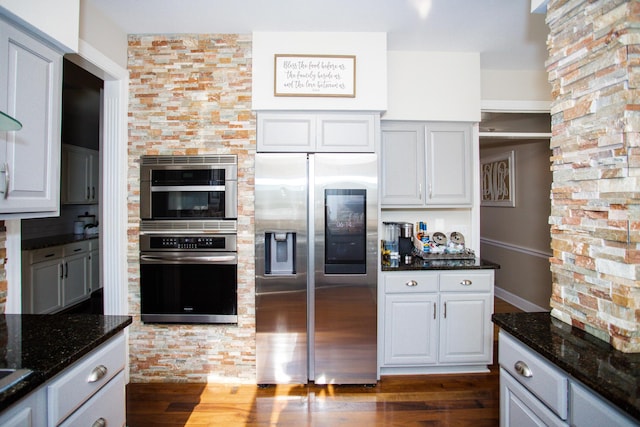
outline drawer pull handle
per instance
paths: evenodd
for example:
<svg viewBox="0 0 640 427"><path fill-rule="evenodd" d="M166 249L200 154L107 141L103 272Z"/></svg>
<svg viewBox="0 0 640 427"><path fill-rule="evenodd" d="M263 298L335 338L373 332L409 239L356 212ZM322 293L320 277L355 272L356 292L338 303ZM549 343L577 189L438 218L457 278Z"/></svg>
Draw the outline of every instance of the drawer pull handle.
<svg viewBox="0 0 640 427"><path fill-rule="evenodd" d="M103 418L102 417L98 419L92 424L92 427L106 427L107 425L107 421Z"/></svg>
<svg viewBox="0 0 640 427"><path fill-rule="evenodd" d="M92 370L87 380L90 383L96 382L103 378L107 373L108 371L107 367L103 365L99 365Z"/></svg>
<svg viewBox="0 0 640 427"><path fill-rule="evenodd" d="M524 377L529 378L533 376L533 374L531 370L525 362L521 361L517 361L514 365L514 367L517 373Z"/></svg>
<svg viewBox="0 0 640 427"><path fill-rule="evenodd" d="M406 281L405 285L410 287L414 287L418 285L418 282L414 280L411 280L407 282Z"/></svg>
<svg viewBox="0 0 640 427"><path fill-rule="evenodd" d="M471 286L473 282L471 280L467 279L460 281L460 283L461 285L466 286Z"/></svg>

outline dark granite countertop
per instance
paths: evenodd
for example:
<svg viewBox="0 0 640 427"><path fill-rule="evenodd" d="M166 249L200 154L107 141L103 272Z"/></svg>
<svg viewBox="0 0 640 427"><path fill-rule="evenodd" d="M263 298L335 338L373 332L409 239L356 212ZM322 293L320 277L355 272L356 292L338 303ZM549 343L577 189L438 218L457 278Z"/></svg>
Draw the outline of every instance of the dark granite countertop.
<svg viewBox="0 0 640 427"><path fill-rule="evenodd" d="M112 316L84 314L22 315L16 314L0 315L0 368L28 369L34 372L13 386L0 393L0 411L4 410L93 350L133 322L130 316Z"/></svg>
<svg viewBox="0 0 640 427"><path fill-rule="evenodd" d="M640 421L640 354L632 354L620 352L607 343L579 329L553 318L547 311L542 313L495 313L492 318L494 323L579 381L636 419Z"/></svg>
<svg viewBox="0 0 640 427"><path fill-rule="evenodd" d="M62 235L50 236L25 240L21 241L21 250L32 250L67 244L86 240L97 239L99 235L87 235L66 234Z"/></svg>
<svg viewBox="0 0 640 427"><path fill-rule="evenodd" d="M434 258L428 259L424 259L417 257L413 257L412 263L408 264L400 263L398 267L393 267L382 265L382 272L399 271L435 270L449 270L472 269L500 269L499 265L479 258L469 259L440 259Z"/></svg>

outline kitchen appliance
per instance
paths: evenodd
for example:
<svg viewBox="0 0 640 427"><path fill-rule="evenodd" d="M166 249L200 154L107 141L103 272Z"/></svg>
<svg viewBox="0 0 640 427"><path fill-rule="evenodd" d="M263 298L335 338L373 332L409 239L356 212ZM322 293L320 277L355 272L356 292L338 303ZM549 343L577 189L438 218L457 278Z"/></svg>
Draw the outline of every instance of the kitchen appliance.
<svg viewBox="0 0 640 427"><path fill-rule="evenodd" d="M258 384L304 383L312 381L318 384L371 384L377 382L377 157L373 153L355 154L257 153L255 164L256 294L256 356Z"/></svg>
<svg viewBox="0 0 640 427"><path fill-rule="evenodd" d="M383 222L384 230L384 234L382 244L382 260L383 264L392 267L397 267L399 264L400 255L399 254L399 242L400 228L398 223L394 222Z"/></svg>
<svg viewBox="0 0 640 427"><path fill-rule="evenodd" d="M237 155L204 155L202 156L141 156L140 176L140 215L142 220L211 219L237 219Z"/></svg>
<svg viewBox="0 0 640 427"><path fill-rule="evenodd" d="M237 230L235 221L205 222L182 221L141 222L140 243L140 266L141 320L147 323L237 323L237 262L236 239Z"/></svg>
<svg viewBox="0 0 640 427"><path fill-rule="evenodd" d="M413 223L404 222L406 223L399 223L399 228L400 230L398 246L399 254L401 259L405 260L406 257L411 257L413 250Z"/></svg>

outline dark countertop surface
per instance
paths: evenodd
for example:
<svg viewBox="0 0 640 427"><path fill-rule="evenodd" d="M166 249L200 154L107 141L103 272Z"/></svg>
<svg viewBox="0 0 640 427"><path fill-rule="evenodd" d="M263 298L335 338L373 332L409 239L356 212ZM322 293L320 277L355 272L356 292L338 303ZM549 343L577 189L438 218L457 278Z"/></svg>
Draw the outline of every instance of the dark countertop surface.
<svg viewBox="0 0 640 427"><path fill-rule="evenodd" d="M100 235L87 235L66 234L62 235L50 236L25 240L21 241L21 250L31 250L67 244L86 240L97 239Z"/></svg>
<svg viewBox="0 0 640 427"><path fill-rule="evenodd" d="M393 267L382 265L382 272L400 271L439 270L449 270L472 269L500 269L499 265L479 258L469 259L457 259L435 258L424 259L417 257L413 257L412 263L408 264L400 263L398 267Z"/></svg>
<svg viewBox="0 0 640 427"><path fill-rule="evenodd" d="M4 410L93 350L133 322L130 316L112 316L84 314L22 315L16 314L0 314L0 368L29 369L33 372L13 386L0 393L0 411Z"/></svg>
<svg viewBox="0 0 640 427"><path fill-rule="evenodd" d="M505 331L609 401L634 418L640 421L640 353L632 354L620 352L607 343L579 329L553 318L547 311L540 313L493 313L492 321Z"/></svg>

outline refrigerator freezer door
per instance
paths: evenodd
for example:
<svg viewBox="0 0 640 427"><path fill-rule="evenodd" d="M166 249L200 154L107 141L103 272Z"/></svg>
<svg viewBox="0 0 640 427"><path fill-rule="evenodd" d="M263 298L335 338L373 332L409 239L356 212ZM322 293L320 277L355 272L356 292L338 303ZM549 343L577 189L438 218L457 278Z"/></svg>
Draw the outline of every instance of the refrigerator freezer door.
<svg viewBox="0 0 640 427"><path fill-rule="evenodd" d="M256 348L257 384L307 383L308 379L307 368L308 364L307 317L307 205L308 191L307 154L261 154L256 154L255 173L256 320ZM286 268L286 260L295 259L295 268ZM274 239L273 248L265 248L265 235L269 241ZM294 246L277 248L285 242L286 236L296 236L285 243ZM267 256L272 260L265 271ZM280 254L270 252L280 249Z"/></svg>
<svg viewBox="0 0 640 427"><path fill-rule="evenodd" d="M319 384L375 384L377 380L377 255L378 248L377 229L377 158L375 154L315 154L313 160L314 176L312 221L315 244L312 252L314 259L314 273L310 320L312 324L310 378Z"/></svg>

